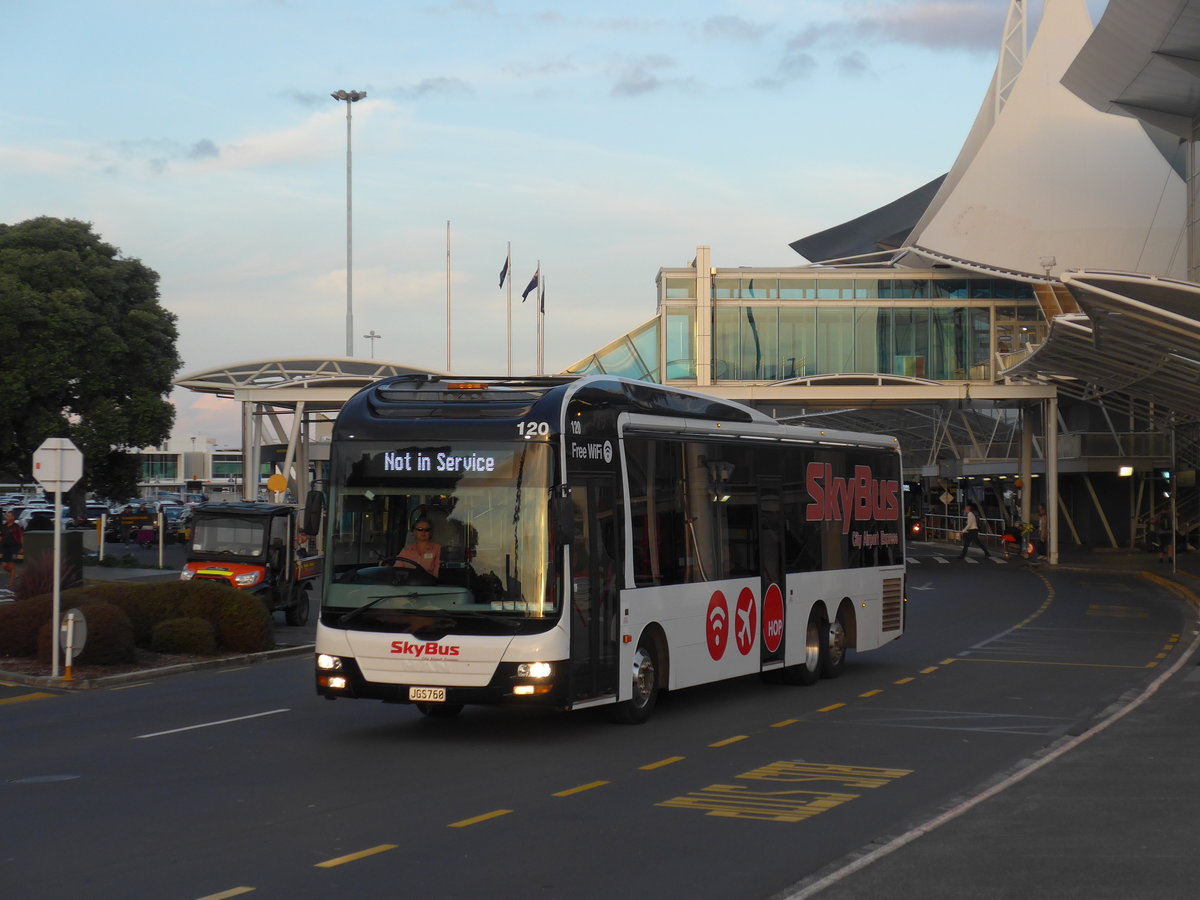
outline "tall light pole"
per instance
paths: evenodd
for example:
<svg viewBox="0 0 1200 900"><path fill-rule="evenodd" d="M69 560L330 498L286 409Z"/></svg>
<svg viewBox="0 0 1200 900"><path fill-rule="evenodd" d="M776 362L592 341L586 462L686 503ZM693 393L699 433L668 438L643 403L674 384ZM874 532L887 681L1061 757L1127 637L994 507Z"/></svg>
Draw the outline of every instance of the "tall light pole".
<svg viewBox="0 0 1200 900"><path fill-rule="evenodd" d="M382 337L382 335L378 334L373 329L367 334L362 336L370 341L371 351L371 358L374 359L374 341Z"/></svg>
<svg viewBox="0 0 1200 900"><path fill-rule="evenodd" d="M339 90L330 94L333 99L346 102L347 122L347 138L346 169L347 186L346 191L347 224L346 301L346 357L353 357L352 267L352 163L351 140L351 114L352 104L366 97L366 91L353 91Z"/></svg>

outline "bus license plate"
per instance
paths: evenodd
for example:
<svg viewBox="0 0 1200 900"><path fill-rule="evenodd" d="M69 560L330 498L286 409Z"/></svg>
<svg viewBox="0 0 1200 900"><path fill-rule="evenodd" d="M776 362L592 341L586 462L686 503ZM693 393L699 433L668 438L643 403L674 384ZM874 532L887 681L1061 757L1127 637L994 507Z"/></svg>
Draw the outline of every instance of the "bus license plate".
<svg viewBox="0 0 1200 900"><path fill-rule="evenodd" d="M410 687L408 697L410 701L419 702L446 702L446 689L441 687Z"/></svg>

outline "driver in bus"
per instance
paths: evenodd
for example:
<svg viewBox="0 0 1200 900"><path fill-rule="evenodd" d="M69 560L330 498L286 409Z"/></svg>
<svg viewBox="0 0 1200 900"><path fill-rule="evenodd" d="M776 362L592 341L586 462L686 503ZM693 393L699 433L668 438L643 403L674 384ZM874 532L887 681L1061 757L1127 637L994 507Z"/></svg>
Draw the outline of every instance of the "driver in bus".
<svg viewBox="0 0 1200 900"><path fill-rule="evenodd" d="M422 518L415 522L412 529L412 540L399 552L394 567L403 567L407 565L401 560L408 560L418 565L434 578L438 577L440 566L441 546L431 539L432 526L429 520Z"/></svg>

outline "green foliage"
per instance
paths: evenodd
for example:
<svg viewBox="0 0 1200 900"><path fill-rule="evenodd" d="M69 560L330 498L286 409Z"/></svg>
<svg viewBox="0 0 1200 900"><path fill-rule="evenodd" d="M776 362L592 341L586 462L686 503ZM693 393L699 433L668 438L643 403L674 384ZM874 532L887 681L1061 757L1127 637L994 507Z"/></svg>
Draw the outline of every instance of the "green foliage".
<svg viewBox="0 0 1200 900"><path fill-rule="evenodd" d="M206 619L195 617L165 619L154 628L149 647L156 652L197 655L212 655L216 653L216 640L213 625Z"/></svg>
<svg viewBox="0 0 1200 900"><path fill-rule="evenodd" d="M31 657L36 655L39 629L51 620L53 613L53 602L51 596L43 596L16 601L0 606L0 657Z"/></svg>
<svg viewBox="0 0 1200 900"><path fill-rule="evenodd" d="M183 650L170 652L222 652L249 653L272 649L274 644L270 615L258 599L217 583L176 581L145 584L125 582L100 582L62 592L61 610L77 607L83 612L87 626L86 646L77 663L115 664L133 661L134 648L154 649L159 630L166 621L195 618L203 621L215 647L201 651ZM53 599L47 594L0 605L0 657L27 657L37 655L48 662Z"/></svg>
<svg viewBox="0 0 1200 900"><path fill-rule="evenodd" d="M44 553L31 559L27 558L20 567L19 573L13 588L14 595L20 600L53 592L54 570L53 554ZM60 582L65 585L76 581L76 569L63 559Z"/></svg>
<svg viewBox="0 0 1200 900"><path fill-rule="evenodd" d="M85 474L82 486L107 496L136 495L136 459L124 449L161 443L169 434L175 412L166 398L179 365L175 317L159 304L158 275L139 260L121 257L118 249L102 241L85 222L43 217L12 225L0 224L0 476L29 482L32 452L49 436L69 436L84 454Z"/></svg>
<svg viewBox="0 0 1200 900"><path fill-rule="evenodd" d="M131 663L137 659L132 626L125 612L113 604L101 602L91 602L81 607L87 626L87 636L83 649L73 662L79 665L115 665ZM38 659L44 663L50 663L51 641L58 641L58 628L51 622L45 622L38 631Z"/></svg>
<svg viewBox="0 0 1200 900"><path fill-rule="evenodd" d="M220 645L231 652L253 652L274 648L273 632L270 615L260 601L249 595L234 592L236 596L222 599L217 612L216 625Z"/></svg>

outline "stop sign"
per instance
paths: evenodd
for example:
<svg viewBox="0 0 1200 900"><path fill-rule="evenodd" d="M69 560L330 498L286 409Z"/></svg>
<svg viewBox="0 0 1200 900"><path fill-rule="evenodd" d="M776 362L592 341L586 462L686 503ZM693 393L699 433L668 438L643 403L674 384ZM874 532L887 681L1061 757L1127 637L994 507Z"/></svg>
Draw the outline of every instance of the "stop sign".
<svg viewBox="0 0 1200 900"><path fill-rule="evenodd" d="M82 476L83 460L81 451L68 438L47 438L33 454L33 475L47 492L63 493L71 489Z"/></svg>

